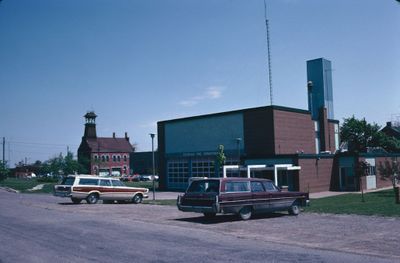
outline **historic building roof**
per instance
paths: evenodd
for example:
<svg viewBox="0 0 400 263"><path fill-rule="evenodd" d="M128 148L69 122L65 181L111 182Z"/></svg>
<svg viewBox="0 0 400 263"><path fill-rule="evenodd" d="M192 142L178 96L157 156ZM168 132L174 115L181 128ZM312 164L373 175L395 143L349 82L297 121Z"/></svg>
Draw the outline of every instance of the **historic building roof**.
<svg viewBox="0 0 400 263"><path fill-rule="evenodd" d="M126 138L103 138L99 137L101 138L87 138L86 141L88 145L91 150L91 152L123 152L133 152L133 148L128 139Z"/></svg>

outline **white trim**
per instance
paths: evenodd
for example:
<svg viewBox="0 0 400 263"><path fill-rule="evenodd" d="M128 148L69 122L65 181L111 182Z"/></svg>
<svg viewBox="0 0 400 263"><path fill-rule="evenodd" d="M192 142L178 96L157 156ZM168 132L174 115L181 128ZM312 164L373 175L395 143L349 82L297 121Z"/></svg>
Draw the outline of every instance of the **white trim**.
<svg viewBox="0 0 400 263"><path fill-rule="evenodd" d="M278 185L278 170L301 170L301 166L294 166L291 164L276 164L270 167L269 167L265 165L248 165L247 168L247 178L251 178L251 170L253 169L257 169L274 171L274 181L275 185ZM228 177L226 175L227 169L240 169L240 165L224 165L223 168L223 176L224 178Z"/></svg>
<svg viewBox="0 0 400 263"><path fill-rule="evenodd" d="M223 168L223 178L227 178L226 173L228 168L229 169L239 169L239 165L224 165Z"/></svg>

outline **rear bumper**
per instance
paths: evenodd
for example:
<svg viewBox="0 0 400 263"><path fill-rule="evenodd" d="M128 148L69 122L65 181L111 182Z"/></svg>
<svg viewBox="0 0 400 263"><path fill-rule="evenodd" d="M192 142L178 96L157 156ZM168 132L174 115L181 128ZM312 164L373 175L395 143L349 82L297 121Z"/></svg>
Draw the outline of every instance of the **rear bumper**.
<svg viewBox="0 0 400 263"><path fill-rule="evenodd" d="M177 203L177 209L183 212L187 212L204 213L219 213L220 211L220 207L218 203L215 203L211 206L202 206L186 205L182 205L181 202L181 196L178 196Z"/></svg>
<svg viewBox="0 0 400 263"><path fill-rule="evenodd" d="M71 192L60 192L56 191L52 193L54 194L52 195L59 197L69 197L73 196L71 194Z"/></svg>
<svg viewBox="0 0 400 263"><path fill-rule="evenodd" d="M187 212L205 213L217 213L219 212L217 208L216 207L212 207L196 206L183 206L178 204L178 208L180 211Z"/></svg>

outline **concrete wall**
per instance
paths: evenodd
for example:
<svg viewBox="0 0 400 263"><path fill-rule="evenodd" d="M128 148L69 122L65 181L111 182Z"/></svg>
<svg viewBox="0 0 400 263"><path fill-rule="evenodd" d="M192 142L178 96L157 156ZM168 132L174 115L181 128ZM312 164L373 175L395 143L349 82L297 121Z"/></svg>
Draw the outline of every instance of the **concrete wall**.
<svg viewBox="0 0 400 263"><path fill-rule="evenodd" d="M168 154L194 152L217 151L219 145L223 144L226 150L233 150L237 149L237 143L236 138L241 138L240 148L243 149L244 144L243 140L244 136L243 127L243 113L231 113L231 114L208 116L202 118L184 119L165 123L165 153Z"/></svg>

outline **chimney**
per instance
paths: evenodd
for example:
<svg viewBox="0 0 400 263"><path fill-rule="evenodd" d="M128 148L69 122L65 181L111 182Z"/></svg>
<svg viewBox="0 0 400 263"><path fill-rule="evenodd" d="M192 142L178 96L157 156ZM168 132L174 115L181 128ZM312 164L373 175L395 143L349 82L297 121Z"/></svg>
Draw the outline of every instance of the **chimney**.
<svg viewBox="0 0 400 263"><path fill-rule="evenodd" d="M388 122L385 124L389 127L392 127L392 122Z"/></svg>
<svg viewBox="0 0 400 263"><path fill-rule="evenodd" d="M115 140L115 132L113 132L113 137Z"/></svg>
<svg viewBox="0 0 400 263"><path fill-rule="evenodd" d="M129 140L129 138L127 132L125 132L125 138L128 142Z"/></svg>

